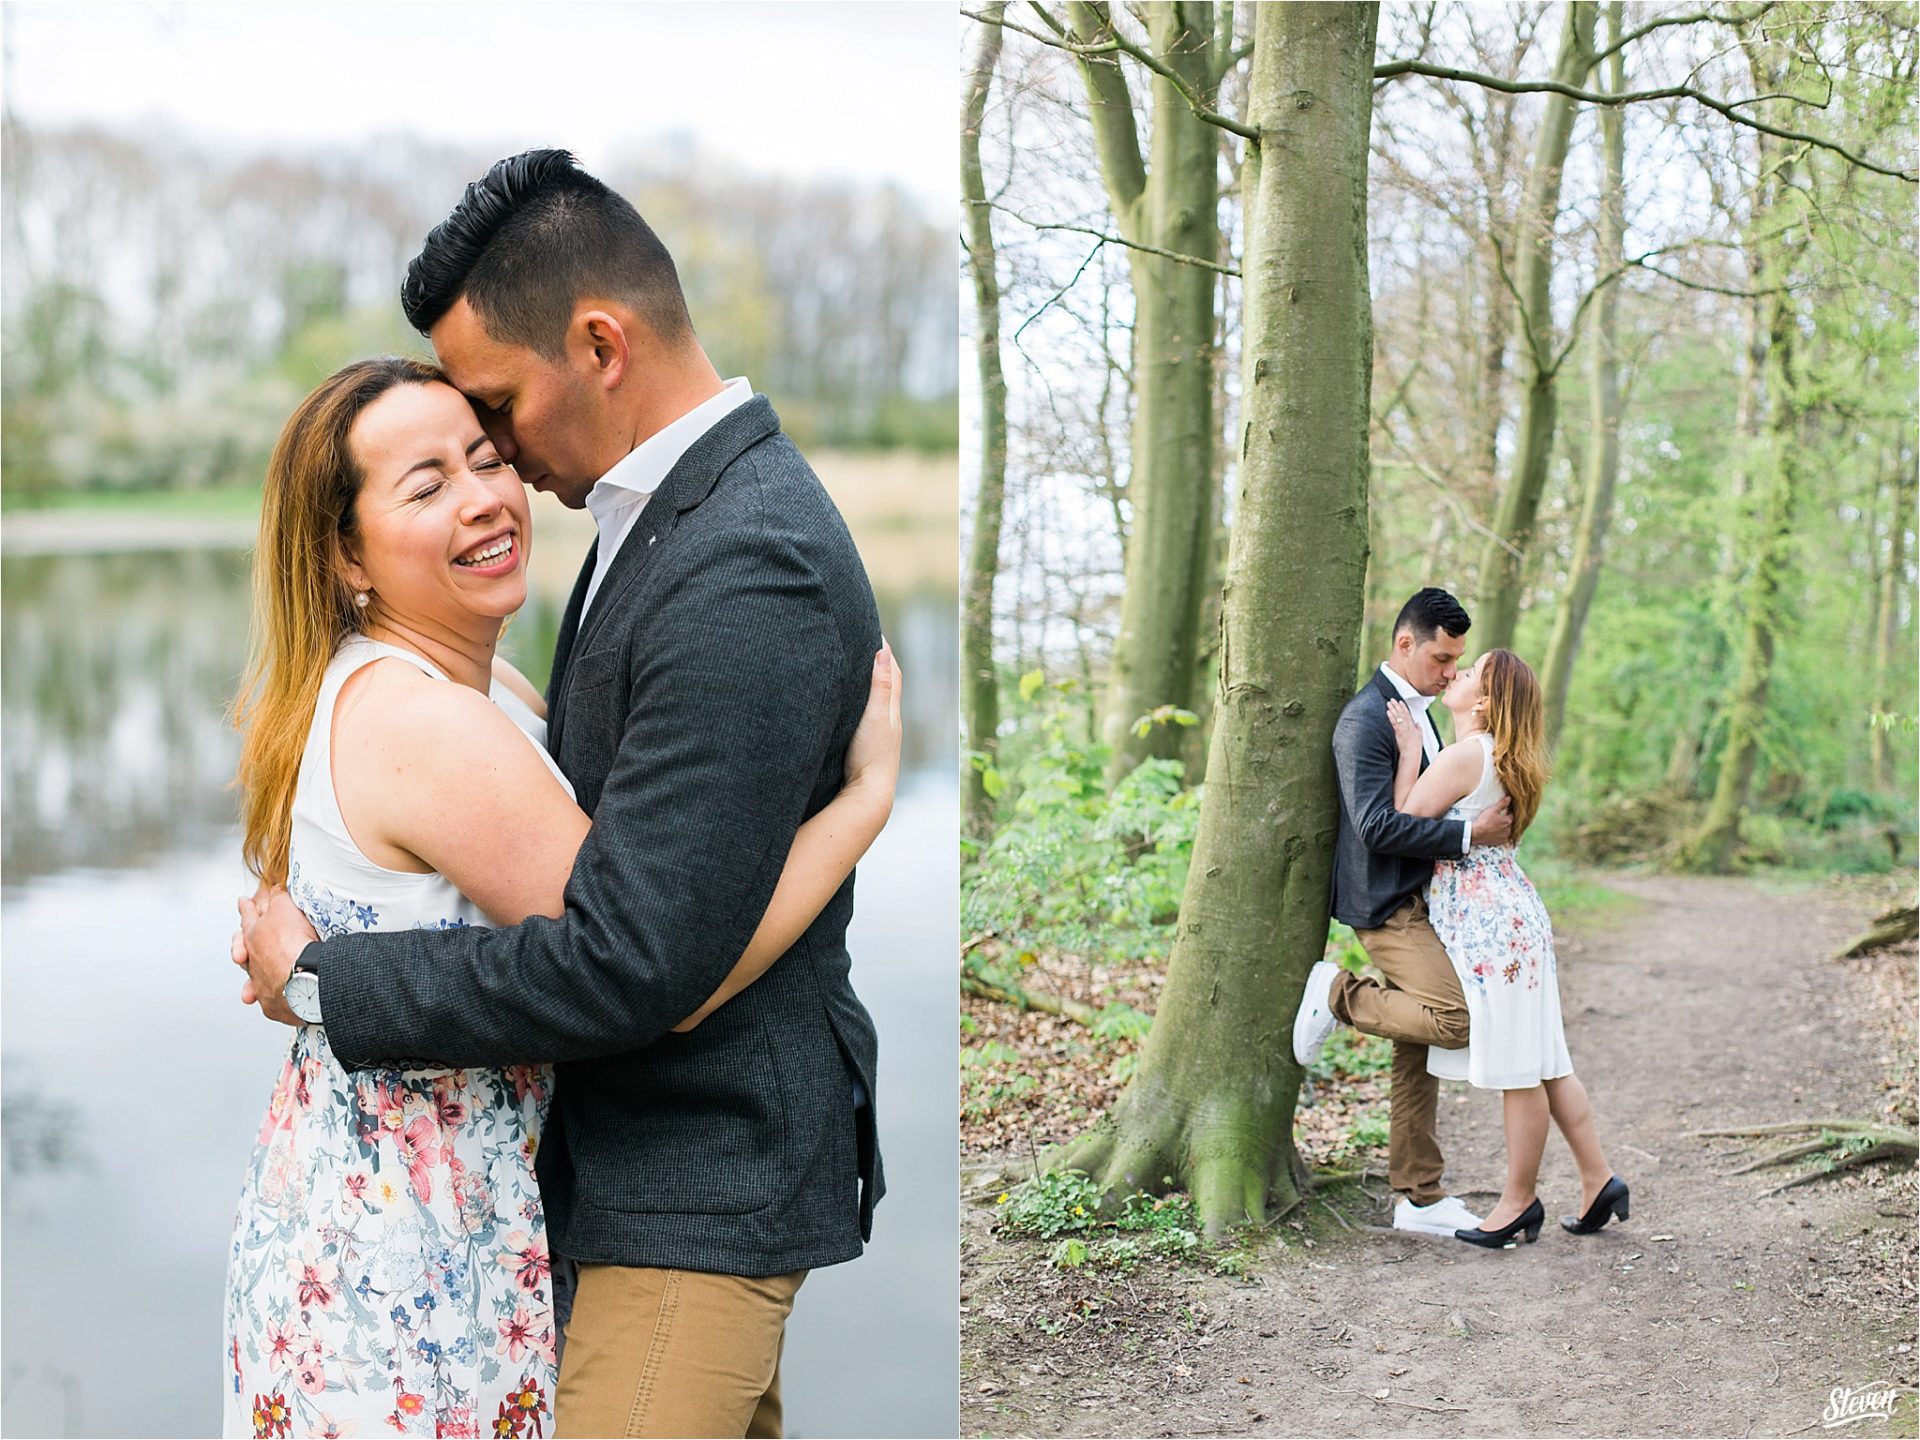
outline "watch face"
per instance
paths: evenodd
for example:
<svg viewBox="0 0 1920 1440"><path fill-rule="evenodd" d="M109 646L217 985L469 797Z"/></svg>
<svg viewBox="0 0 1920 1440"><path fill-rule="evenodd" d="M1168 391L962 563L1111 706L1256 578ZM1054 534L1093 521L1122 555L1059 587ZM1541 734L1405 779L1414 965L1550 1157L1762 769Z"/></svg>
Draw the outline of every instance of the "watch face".
<svg viewBox="0 0 1920 1440"><path fill-rule="evenodd" d="M320 1014L318 976L309 971L296 971L288 980L282 993L289 1008L298 1018L307 1023L319 1023Z"/></svg>

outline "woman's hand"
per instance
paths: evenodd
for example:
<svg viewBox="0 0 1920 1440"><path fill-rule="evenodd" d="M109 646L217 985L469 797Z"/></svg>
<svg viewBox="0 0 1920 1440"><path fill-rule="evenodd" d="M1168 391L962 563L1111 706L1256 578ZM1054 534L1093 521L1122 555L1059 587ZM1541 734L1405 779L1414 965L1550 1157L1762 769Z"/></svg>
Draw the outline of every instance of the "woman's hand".
<svg viewBox="0 0 1920 1440"><path fill-rule="evenodd" d="M902 677L889 646L884 641L874 660L869 700L847 751L843 793L858 792L871 798L883 815L890 812L898 779L903 731L901 716Z"/></svg>
<svg viewBox="0 0 1920 1440"><path fill-rule="evenodd" d="M1421 752L1422 742L1418 727L1405 703L1397 699L1387 701L1386 709L1387 717L1392 727L1400 755L1403 759Z"/></svg>

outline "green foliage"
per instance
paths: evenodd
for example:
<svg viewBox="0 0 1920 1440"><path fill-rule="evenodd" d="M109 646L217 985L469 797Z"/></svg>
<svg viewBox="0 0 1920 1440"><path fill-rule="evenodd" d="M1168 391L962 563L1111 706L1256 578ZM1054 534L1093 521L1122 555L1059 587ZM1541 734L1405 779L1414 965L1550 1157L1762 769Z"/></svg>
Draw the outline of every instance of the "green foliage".
<svg viewBox="0 0 1920 1440"><path fill-rule="evenodd" d="M1001 1197L1000 1224L1008 1233L1050 1240L1064 1233L1092 1230L1097 1223L1101 1194L1094 1181L1083 1172L1067 1170L1049 1171L1020 1184Z"/></svg>
<svg viewBox="0 0 1920 1440"><path fill-rule="evenodd" d="M1000 1224L1008 1233L1057 1242L1048 1255L1055 1268L1072 1269L1086 1265L1125 1273L1150 1260L1181 1260L1195 1255L1202 1247L1202 1226L1191 1198L1181 1194L1153 1197L1140 1192L1127 1197L1103 1219L1101 1193L1090 1178L1078 1171L1054 1171L1019 1185L1002 1197Z"/></svg>
<svg viewBox="0 0 1920 1440"><path fill-rule="evenodd" d="M1359 974L1369 962L1365 951L1352 928L1336 920L1329 920L1329 935L1324 958L1331 960L1353 973Z"/></svg>
<svg viewBox="0 0 1920 1440"><path fill-rule="evenodd" d="M1355 1119L1350 1131L1350 1139L1354 1148L1381 1148L1388 1143L1390 1129L1389 1116L1377 1110L1370 1110L1364 1112Z"/></svg>
<svg viewBox="0 0 1920 1440"><path fill-rule="evenodd" d="M1364 1035L1346 1025L1338 1025L1329 1035L1310 1072L1317 1079L1330 1080L1343 1076L1370 1076L1390 1072L1392 1064L1392 1042L1380 1037Z"/></svg>
<svg viewBox="0 0 1920 1440"><path fill-rule="evenodd" d="M1131 728L1134 735L1139 738L1145 738L1157 727L1172 725L1183 728L1191 728L1199 725L1199 718L1193 711L1165 704L1136 719Z"/></svg>
<svg viewBox="0 0 1920 1440"><path fill-rule="evenodd" d="M1030 1093L1038 1082L1021 1067L1018 1053L998 1041L990 1040L978 1046L962 1044L960 1051L962 1115L971 1118L983 1118L995 1112L1008 1102ZM1013 1067L1003 1075L995 1074L996 1069L1003 1066ZM967 1032L966 1018L963 1016L963 1033Z"/></svg>
<svg viewBox="0 0 1920 1440"><path fill-rule="evenodd" d="M1151 1027L1153 1017L1120 1001L1105 1006L1091 1026L1093 1034L1105 1039L1143 1041Z"/></svg>
<svg viewBox="0 0 1920 1440"><path fill-rule="evenodd" d="M987 845L969 850L963 881L963 922L971 934L992 929L1010 953L1053 951L1133 958L1164 953L1185 881L1199 809L1199 789L1185 786L1179 761L1149 759L1109 789L1104 774L1108 748L1086 739L1091 721L1076 681L1049 682L1032 670L1019 678L1005 705L1015 726L1003 740L999 775L1002 822ZM1123 1035L1140 1022L1116 1015L1109 1033Z"/></svg>

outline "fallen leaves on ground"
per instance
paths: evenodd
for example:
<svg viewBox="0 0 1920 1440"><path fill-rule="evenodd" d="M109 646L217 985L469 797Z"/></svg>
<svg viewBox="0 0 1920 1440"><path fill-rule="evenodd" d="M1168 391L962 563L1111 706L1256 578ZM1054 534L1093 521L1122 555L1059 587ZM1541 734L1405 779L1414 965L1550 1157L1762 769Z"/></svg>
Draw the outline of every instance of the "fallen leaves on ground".
<svg viewBox="0 0 1920 1440"><path fill-rule="evenodd" d="M1100 1036L1076 1021L962 994L961 1146L965 1158L1011 1154L1035 1163L1043 1148L1075 1139L1100 1118L1119 1097L1140 1050L1140 1041ZM1383 1138L1387 1104L1387 1075L1338 1071L1331 1077L1313 1077L1301 1093L1295 1127L1296 1144L1307 1163L1350 1166L1376 1157L1384 1165L1384 1144L1358 1144L1353 1133L1357 1122L1368 1119ZM1120 1002L1148 1014L1156 1012L1165 978L1156 961L1098 962L1082 955L1038 955L1022 969L1022 983L1030 990L1068 997L1101 1008ZM984 958L999 960L992 942L986 942Z"/></svg>

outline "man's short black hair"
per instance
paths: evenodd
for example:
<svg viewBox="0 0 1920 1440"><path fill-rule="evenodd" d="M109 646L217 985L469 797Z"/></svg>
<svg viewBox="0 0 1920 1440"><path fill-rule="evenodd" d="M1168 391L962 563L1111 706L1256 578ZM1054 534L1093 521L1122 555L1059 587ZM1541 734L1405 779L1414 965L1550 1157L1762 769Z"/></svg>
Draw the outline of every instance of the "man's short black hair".
<svg viewBox="0 0 1920 1440"><path fill-rule="evenodd" d="M1471 625L1470 617L1453 595L1444 589L1429 587L1416 592L1403 606L1394 623L1393 635L1408 629L1416 644L1423 644L1432 639L1437 630L1444 630L1454 638L1465 636Z"/></svg>
<svg viewBox="0 0 1920 1440"><path fill-rule="evenodd" d="M631 306L663 340L677 340L692 330L673 260L658 238L630 203L581 168L570 151L541 148L500 160L466 190L451 214L430 232L419 255L410 263L402 289L402 305L409 322L424 336L464 294L492 339L527 346L550 358L559 358L576 301L584 297L616 300Z"/></svg>

